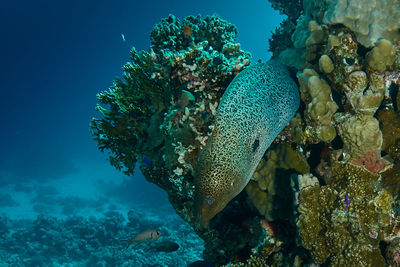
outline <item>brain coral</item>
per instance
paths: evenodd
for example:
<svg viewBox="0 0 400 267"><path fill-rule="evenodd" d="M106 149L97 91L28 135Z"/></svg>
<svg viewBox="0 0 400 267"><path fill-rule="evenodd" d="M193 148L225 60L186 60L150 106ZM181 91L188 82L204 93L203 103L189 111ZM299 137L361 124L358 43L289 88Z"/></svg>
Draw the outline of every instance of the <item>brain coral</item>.
<svg viewBox="0 0 400 267"><path fill-rule="evenodd" d="M220 103L216 117L216 125L211 137L201 152L195 169L195 208L198 218L203 221L208 221L224 208L229 201L243 190L249 181L266 150L275 138L290 120L298 109L300 99L297 87L284 66L273 60L267 63L255 65L238 74L226 90Z"/></svg>

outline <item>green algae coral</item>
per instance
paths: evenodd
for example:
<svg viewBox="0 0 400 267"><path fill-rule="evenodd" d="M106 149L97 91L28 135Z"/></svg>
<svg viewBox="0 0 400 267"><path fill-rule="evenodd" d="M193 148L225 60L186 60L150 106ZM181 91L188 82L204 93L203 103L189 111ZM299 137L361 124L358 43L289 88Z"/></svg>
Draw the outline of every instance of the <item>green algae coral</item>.
<svg viewBox="0 0 400 267"><path fill-rule="evenodd" d="M117 78L113 85L109 90L98 94L97 97L100 103L109 107L108 109L100 105L96 108L104 117L99 119L94 118L91 122L92 135L98 146L101 151L109 150L112 154L109 158L111 165L122 171L126 174L132 174L137 160L137 154L141 151L140 144L142 139L146 136L145 129L147 124L155 109L160 109L169 103L165 96L169 94L174 94L173 88L162 87L147 75L155 68L155 63L151 60L151 53L143 52L138 53L134 48L131 52L131 58L132 62L126 64L123 68L123 79Z"/></svg>
<svg viewBox="0 0 400 267"><path fill-rule="evenodd" d="M300 229L300 236L302 241L302 245L307 249L311 250L312 258L318 263L323 263L330 255L330 250L325 237L320 234L327 231L327 228L330 224L328 214L330 213L337 198L330 188L315 186L314 187L306 188L301 194L299 210L302 213L299 218L298 225Z"/></svg>
<svg viewBox="0 0 400 267"><path fill-rule="evenodd" d="M237 34L237 28L232 24L216 15L208 16L203 18L199 15L186 17L182 22L173 15L169 15L169 17L162 19L160 23L156 24L150 36L153 50L157 53L167 49L174 52L185 50L193 44L207 41L212 48L217 51L222 51L224 45L236 42Z"/></svg>

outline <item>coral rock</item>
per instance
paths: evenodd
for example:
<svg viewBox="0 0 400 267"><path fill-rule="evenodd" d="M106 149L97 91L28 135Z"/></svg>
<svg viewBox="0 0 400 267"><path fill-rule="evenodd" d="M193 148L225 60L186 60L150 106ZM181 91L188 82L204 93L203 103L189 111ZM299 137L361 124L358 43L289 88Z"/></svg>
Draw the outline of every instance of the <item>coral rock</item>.
<svg viewBox="0 0 400 267"><path fill-rule="evenodd" d="M335 115L335 119L337 123L337 130L343 142L344 146L343 145L344 151L349 153L348 157L349 157L354 161L358 160L371 151L376 151L379 156L383 140L382 138L382 134L379 127L379 123L377 119L371 116L364 115L358 116L344 115L339 113Z"/></svg>
<svg viewBox="0 0 400 267"><path fill-rule="evenodd" d="M343 24L351 30L356 33L357 39L359 43L366 47L371 47L380 38L385 38L391 41L400 39L398 31L400 27L400 2L396 0L350 0L346 1L336 0L325 0L323 1L318 1L326 4L323 15L323 22L326 24ZM316 10L317 14L322 11Z"/></svg>
<svg viewBox="0 0 400 267"><path fill-rule="evenodd" d="M319 68L325 73L330 73L334 70L334 66L332 61L329 57L328 55L322 55L319 60Z"/></svg>
<svg viewBox="0 0 400 267"><path fill-rule="evenodd" d="M395 48L391 42L387 40L383 39L382 39L377 42L375 47L371 51L367 53L366 59L369 67L377 71L381 72L387 69L387 67L391 66L394 62L396 58L395 55ZM400 19L400 9L399 11L399 21Z"/></svg>

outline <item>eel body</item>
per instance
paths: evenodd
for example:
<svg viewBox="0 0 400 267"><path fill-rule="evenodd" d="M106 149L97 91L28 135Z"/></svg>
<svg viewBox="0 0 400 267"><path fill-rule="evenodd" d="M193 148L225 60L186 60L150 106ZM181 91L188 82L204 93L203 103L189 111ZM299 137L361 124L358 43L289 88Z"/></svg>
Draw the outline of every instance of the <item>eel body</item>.
<svg viewBox="0 0 400 267"><path fill-rule="evenodd" d="M266 63L250 66L238 74L232 81L224 93L217 110L215 127L205 146L200 153L195 168L194 212L198 220L202 222L207 222L223 209L232 199L242 191L249 181L268 147L283 128L287 125L298 109L300 100L297 86L290 76L285 66L275 61L270 61Z"/></svg>

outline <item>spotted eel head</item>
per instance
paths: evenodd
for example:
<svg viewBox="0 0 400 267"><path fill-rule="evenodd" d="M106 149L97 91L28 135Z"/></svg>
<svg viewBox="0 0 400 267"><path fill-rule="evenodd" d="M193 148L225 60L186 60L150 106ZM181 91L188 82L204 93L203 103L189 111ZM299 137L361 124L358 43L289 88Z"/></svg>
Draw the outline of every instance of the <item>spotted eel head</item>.
<svg viewBox="0 0 400 267"><path fill-rule="evenodd" d="M232 159L232 155L223 153L221 147L224 146L224 142L214 142L217 140L210 140L217 138L213 133L199 157L195 172L195 183L194 206L195 217L201 222L207 222L223 209L243 188L246 185L242 183L244 174L238 166L238 162Z"/></svg>

